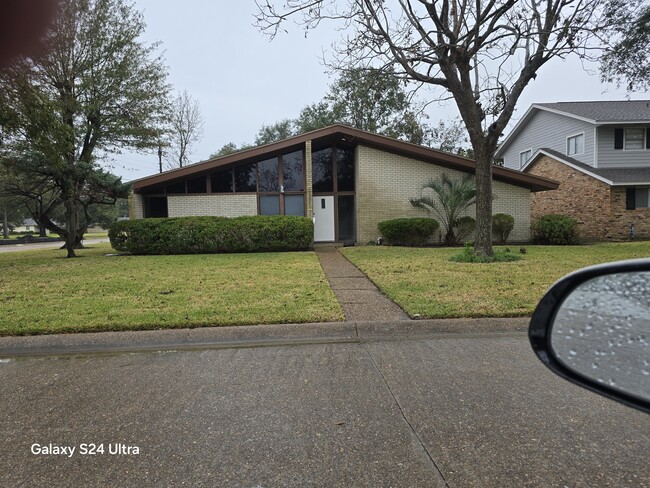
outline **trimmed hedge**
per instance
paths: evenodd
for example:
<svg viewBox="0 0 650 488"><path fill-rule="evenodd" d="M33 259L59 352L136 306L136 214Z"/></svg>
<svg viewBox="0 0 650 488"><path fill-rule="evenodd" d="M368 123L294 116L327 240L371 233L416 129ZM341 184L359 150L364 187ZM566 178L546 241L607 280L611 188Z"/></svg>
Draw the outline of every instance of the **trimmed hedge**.
<svg viewBox="0 0 650 488"><path fill-rule="evenodd" d="M569 216L552 214L548 214L541 217L538 221L533 224L533 237L535 242L540 244L563 245L578 244L578 235L577 220Z"/></svg>
<svg viewBox="0 0 650 488"><path fill-rule="evenodd" d="M515 220L511 215L503 213L498 213L492 216L492 225L493 233L497 235L501 244L506 244L509 235L513 229Z"/></svg>
<svg viewBox="0 0 650 488"><path fill-rule="evenodd" d="M254 252L291 251L305 250L311 248L313 236L313 224L310 218L294 216L249 216L233 218L212 217L149 218L145 219L119 221L112 224L108 233L112 247L118 251L142 255L231 253Z"/></svg>
<svg viewBox="0 0 650 488"><path fill-rule="evenodd" d="M397 219L383 221L378 223L378 229L388 244L406 246L416 247L425 245L439 226L436 220L429 218L399 218Z"/></svg>

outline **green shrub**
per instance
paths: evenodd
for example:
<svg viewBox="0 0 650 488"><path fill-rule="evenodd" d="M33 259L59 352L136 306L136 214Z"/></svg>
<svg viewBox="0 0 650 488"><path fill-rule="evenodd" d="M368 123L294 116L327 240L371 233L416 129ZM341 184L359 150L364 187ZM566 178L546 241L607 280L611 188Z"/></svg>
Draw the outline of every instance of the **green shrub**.
<svg viewBox="0 0 650 488"><path fill-rule="evenodd" d="M492 225L493 233L497 235L501 244L506 244L508 237L512 230L514 226L514 218L510 215L502 213L498 213L492 216Z"/></svg>
<svg viewBox="0 0 650 488"><path fill-rule="evenodd" d="M476 223L475 219L469 216L464 216L457 219L454 226L455 231L456 243L461 243L474 232L476 227Z"/></svg>
<svg viewBox="0 0 650 488"><path fill-rule="evenodd" d="M209 217L153 218L119 221L112 224L108 233L112 247L121 252L128 252L134 254L191 254L286 251L306 250L311 246L313 235L313 224L310 218L293 216L252 216L239 218Z"/></svg>
<svg viewBox="0 0 650 488"><path fill-rule="evenodd" d="M538 221L533 224L533 238L536 243L556 245L564 245L577 244L578 238L577 220L569 216L550 214L541 217Z"/></svg>
<svg viewBox="0 0 650 488"><path fill-rule="evenodd" d="M439 226L436 220L429 218L400 218L384 221L378 223L378 228L387 243L392 245L411 246L422 246L426 244Z"/></svg>
<svg viewBox="0 0 650 488"><path fill-rule="evenodd" d="M455 254L449 260L453 262L470 263L481 263L504 262L516 261L522 259L522 256L518 255L507 250L494 250L494 255L490 257L487 257L477 254L472 244L468 242L465 246L462 252Z"/></svg>

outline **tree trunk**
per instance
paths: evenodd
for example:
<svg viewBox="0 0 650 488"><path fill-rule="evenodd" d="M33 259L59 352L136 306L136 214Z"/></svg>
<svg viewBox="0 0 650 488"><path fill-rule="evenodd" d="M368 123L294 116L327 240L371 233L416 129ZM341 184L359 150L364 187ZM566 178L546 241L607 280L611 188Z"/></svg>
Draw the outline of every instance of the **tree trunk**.
<svg viewBox="0 0 650 488"><path fill-rule="evenodd" d="M475 237L474 248L477 254L482 256L489 257L493 256L492 241L492 158L486 156L484 151L478 151L474 148L476 160L476 233Z"/></svg>
<svg viewBox="0 0 650 488"><path fill-rule="evenodd" d="M65 248L67 251L67 257L70 258L76 257L74 249L79 248L80 242L77 235L78 223L78 212L77 203L73 197L67 197L64 201L66 222Z"/></svg>
<svg viewBox="0 0 650 488"><path fill-rule="evenodd" d="M8 219L6 205L3 205L3 238L8 240L9 236Z"/></svg>

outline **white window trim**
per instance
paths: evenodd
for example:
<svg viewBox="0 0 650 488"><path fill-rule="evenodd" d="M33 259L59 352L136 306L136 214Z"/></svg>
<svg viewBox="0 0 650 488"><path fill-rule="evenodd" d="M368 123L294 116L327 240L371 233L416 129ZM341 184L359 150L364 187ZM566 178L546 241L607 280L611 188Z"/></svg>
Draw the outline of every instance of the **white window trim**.
<svg viewBox="0 0 650 488"><path fill-rule="evenodd" d="M532 148L519 152L519 169L523 168L533 156L533 152ZM530 155L525 162L522 163L521 158L522 154L529 152L530 152Z"/></svg>
<svg viewBox="0 0 650 488"><path fill-rule="evenodd" d="M567 136L565 144L565 154L570 157L578 155L583 155L585 154L585 150L586 142L585 131ZM579 136L583 136L583 145L582 152L577 152L573 154L569 154L569 139L574 138Z"/></svg>
<svg viewBox="0 0 650 488"><path fill-rule="evenodd" d="M633 152L638 151L645 151L646 149L646 141L647 131L645 127L625 127L624 130L624 138L623 151L629 151ZM630 129L635 129L639 130L639 129L643 131L643 136L642 147L637 149L629 149L625 146L627 146L626 141L627 141L626 137L627 131Z"/></svg>

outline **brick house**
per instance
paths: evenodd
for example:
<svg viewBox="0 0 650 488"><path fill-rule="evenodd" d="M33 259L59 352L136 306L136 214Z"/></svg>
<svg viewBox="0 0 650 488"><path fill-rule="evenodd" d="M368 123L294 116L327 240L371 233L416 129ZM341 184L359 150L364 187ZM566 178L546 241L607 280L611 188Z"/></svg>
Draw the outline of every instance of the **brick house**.
<svg viewBox="0 0 650 488"><path fill-rule="evenodd" d="M378 237L377 223L390 218L424 216L423 212L410 206L409 198L419 196L423 183L446 173L453 178L475 173L475 162L469 159L340 125L334 125L284 140L135 180L129 206L131 218L196 216L209 215L232 217L257 214L304 215L314 217L314 242L366 243ZM511 240L526 241L530 238L530 202L532 193L557 188L557 182L506 168L494 167L494 194L493 211L507 213L516 218Z"/></svg>
<svg viewBox="0 0 650 488"><path fill-rule="evenodd" d="M580 228L580 235L583 240L624 240L630 238L632 229L636 238L650 238L650 101L638 101L566 102L533 104L501 145L496 156L503 159L505 168L520 169L524 173L553 179L560 183L558 190L535 193L531 199L531 217L533 221L545 214L564 214L577 218Z"/></svg>

